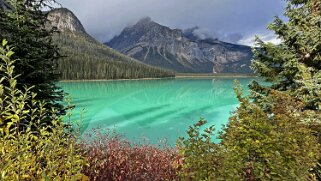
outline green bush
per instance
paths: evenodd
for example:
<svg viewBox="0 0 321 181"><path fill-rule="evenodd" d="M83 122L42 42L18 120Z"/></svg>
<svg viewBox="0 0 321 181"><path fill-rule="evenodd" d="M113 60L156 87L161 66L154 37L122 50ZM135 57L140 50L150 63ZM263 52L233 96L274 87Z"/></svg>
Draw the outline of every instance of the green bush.
<svg viewBox="0 0 321 181"><path fill-rule="evenodd" d="M277 180L307 180L312 179L310 171L317 163L320 156L320 145L318 141L318 137L313 134L315 132L310 128L315 123L306 123L301 119L310 113L303 111L304 104L300 100L294 99L287 94L276 91L272 91L269 98L273 99L271 107L271 113L267 113L259 106L250 102L248 99L239 98L241 103L239 108L230 119L229 123L221 136L222 140L222 145L224 149L229 151L228 157L224 160L225 176L236 178L242 178L245 180L266 180L270 179Z"/></svg>
<svg viewBox="0 0 321 181"><path fill-rule="evenodd" d="M181 161L181 169L178 175L184 180L214 180L219 177L220 167L222 166L222 162L221 147L219 144L216 144L211 140L214 135L214 127L206 128L202 133L201 129L207 122L204 120L200 120L199 122L190 127L187 132L189 136L187 139L182 137L178 139L177 145L179 152L180 156L182 157Z"/></svg>
<svg viewBox="0 0 321 181"><path fill-rule="evenodd" d="M183 168L180 174L183 180L316 180L315 175L311 174L311 168L316 166L321 155L318 137L315 133L315 127L320 127L320 123L313 122L309 123L304 122L302 118L309 116L309 111L303 110L304 104L299 100L293 98L287 94L274 91L270 92L270 99L273 99L271 106L271 113L264 112L262 108L254 103L250 102L248 98L243 98L240 89L237 87L236 92L240 102L240 106L233 114L223 133L220 134L221 142L216 144L210 140L213 132L212 128L205 130L205 134L201 134L200 128L205 124L205 121L201 121L188 130L189 138L182 139L178 142L180 153L183 159Z"/></svg>
<svg viewBox="0 0 321 181"><path fill-rule="evenodd" d="M16 77L13 76L14 70L13 61L9 60L13 54L12 49L8 46L6 41L3 41L0 50L0 73L1 77L0 82L0 170L0 180L79 180L87 178L81 172L82 168L87 164L85 158L81 156L80 151L77 145L77 137L71 135L66 133L66 126L62 123L61 119L55 116L55 110L47 110L44 103L34 100L36 94L31 92L32 88L25 88L25 91L21 91L16 88L17 84ZM49 126L43 123L49 118L52 119L52 125Z"/></svg>

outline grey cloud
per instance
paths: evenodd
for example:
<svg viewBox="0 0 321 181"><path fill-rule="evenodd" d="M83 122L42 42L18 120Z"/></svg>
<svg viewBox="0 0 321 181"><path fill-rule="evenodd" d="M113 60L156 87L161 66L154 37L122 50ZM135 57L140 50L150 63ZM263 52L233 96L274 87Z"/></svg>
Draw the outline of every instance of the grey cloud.
<svg viewBox="0 0 321 181"><path fill-rule="evenodd" d="M191 36L197 39L202 40L210 38L214 39L218 39L224 41L233 43L237 43L245 37L240 33L218 34L220 33L214 32L212 30L211 34L209 30L199 28L198 26L195 27L189 28L184 30L184 34L187 36L191 37Z"/></svg>
<svg viewBox="0 0 321 181"><path fill-rule="evenodd" d="M194 27L186 29L183 31L186 37L187 35L188 37L200 40L203 40L209 38L214 38L214 36L210 34L208 30L202 29L197 26Z"/></svg>
<svg viewBox="0 0 321 181"><path fill-rule="evenodd" d="M74 12L79 18L89 33L101 41L106 41L110 39L114 36L120 33L123 28L133 24L143 17L150 16L155 21L166 26L173 28L185 29L199 25L199 30L194 32L199 36L205 36L217 37L226 41L237 42L241 37L251 35L255 32L264 31L267 24L272 21L275 15L281 15L285 6L285 2L278 0L90 0L59 0L60 3Z"/></svg>
<svg viewBox="0 0 321 181"><path fill-rule="evenodd" d="M226 37L225 41L233 43L238 43L243 37L244 36L240 33L230 33L232 34L227 34Z"/></svg>
<svg viewBox="0 0 321 181"><path fill-rule="evenodd" d="M210 34L208 32L204 31L201 29L196 29L193 31L193 35L197 37L199 37L197 38L203 40L207 38L211 38Z"/></svg>

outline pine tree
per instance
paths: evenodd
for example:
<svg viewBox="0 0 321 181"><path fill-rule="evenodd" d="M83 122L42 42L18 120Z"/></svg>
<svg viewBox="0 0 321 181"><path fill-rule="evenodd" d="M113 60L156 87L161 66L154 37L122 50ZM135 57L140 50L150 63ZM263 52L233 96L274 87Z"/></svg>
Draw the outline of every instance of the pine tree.
<svg viewBox="0 0 321 181"><path fill-rule="evenodd" d="M285 12L285 15L288 19L287 23L276 17L273 23L269 25L269 29L274 31L277 36L283 41L278 45L274 45L270 43L265 43L258 38L256 39L259 46L255 51L255 56L253 64L254 70L272 84L269 86L263 86L254 81L250 86L252 90L252 96L255 102L264 108L266 112L270 112L274 99L270 94L275 90L283 92L298 100L304 104L299 113L302 122L311 126L313 134L319 137L319 143L321 143L321 130L320 126L321 118L321 32L321 0L288 0L288 5ZM314 171L315 176L321 180L321 160L318 164Z"/></svg>
<svg viewBox="0 0 321 181"><path fill-rule="evenodd" d="M51 34L52 34L51 30L46 29L47 15L42 10L49 7L50 3L54 3L54 0L36 1L38 0L5 0L4 2L8 5L9 9L0 9L0 39L7 39L10 45L14 47L14 51L15 53L13 57L16 61L14 66L18 76L19 75L18 79L20 90L25 86L34 86L34 91L37 95L36 99L45 101L47 104L47 108L56 108L63 114L63 106L59 102L63 97L63 93L55 84L58 79L58 75L55 71L56 63L59 56L57 47L52 42Z"/></svg>
<svg viewBox="0 0 321 181"><path fill-rule="evenodd" d="M280 18L276 17L273 23L269 25L269 29L274 31L278 37L283 41L278 46L271 43L265 43L258 38L257 39L257 43L260 47L255 50L255 58L252 66L257 73L268 81L273 84L265 87L255 82L250 86L254 92L254 97L258 103L262 103L268 109L268 102L264 101L264 97L269 94L270 90L289 91L292 96L300 98L306 105L305 109L320 110L321 106L321 34L321 1L317 0L288 0L288 5L286 9L285 15L288 19L288 22L283 22Z"/></svg>

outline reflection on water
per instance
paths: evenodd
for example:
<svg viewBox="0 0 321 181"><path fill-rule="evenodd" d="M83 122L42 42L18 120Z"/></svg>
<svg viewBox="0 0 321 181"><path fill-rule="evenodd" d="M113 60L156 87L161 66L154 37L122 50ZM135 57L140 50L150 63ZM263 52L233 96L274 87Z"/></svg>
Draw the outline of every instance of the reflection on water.
<svg viewBox="0 0 321 181"><path fill-rule="evenodd" d="M178 136L184 136L188 127L203 117L211 123L219 127L227 121L230 113L238 104L233 91L234 83L234 79L170 79L166 80L109 81L85 82L63 82L58 84L70 95L76 107L73 118L80 119L77 110L84 108L86 110L81 123L82 127L82 131L90 130L98 127L115 129L130 139L134 141L146 136L151 142L156 143L158 139L166 138L170 144L174 144ZM238 79L242 85L246 85L252 80L248 78ZM246 86L244 86L246 92Z"/></svg>

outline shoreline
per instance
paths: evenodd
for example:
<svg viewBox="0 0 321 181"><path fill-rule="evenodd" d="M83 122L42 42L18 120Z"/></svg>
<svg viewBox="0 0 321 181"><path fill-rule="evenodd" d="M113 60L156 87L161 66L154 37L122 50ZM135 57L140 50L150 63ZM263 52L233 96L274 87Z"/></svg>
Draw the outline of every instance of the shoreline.
<svg viewBox="0 0 321 181"><path fill-rule="evenodd" d="M174 77L177 78L196 78L194 79L201 78L249 78L253 77L254 78L259 76L249 75L225 75L209 76L211 75L207 76L201 76L203 75L195 76L185 76L182 75Z"/></svg>
<svg viewBox="0 0 321 181"><path fill-rule="evenodd" d="M61 80L58 82L90 82L109 81L130 81L149 80L157 80L176 79L181 79L188 78L192 79L193 78L197 79L206 78L249 78L254 77L252 78L259 77L255 75L239 74L229 74L223 75L225 74L218 75L212 74L214 75L204 74L205 75L199 74L192 75L190 74L179 74L174 77L155 78L147 78L129 79L90 79L72 80Z"/></svg>
<svg viewBox="0 0 321 181"><path fill-rule="evenodd" d="M162 78L146 78L130 79L88 79L72 80L61 80L57 82L91 82L106 81L129 81L129 80L133 81L138 80L136 81L141 80L156 80L171 79L175 79L175 77L166 77Z"/></svg>

